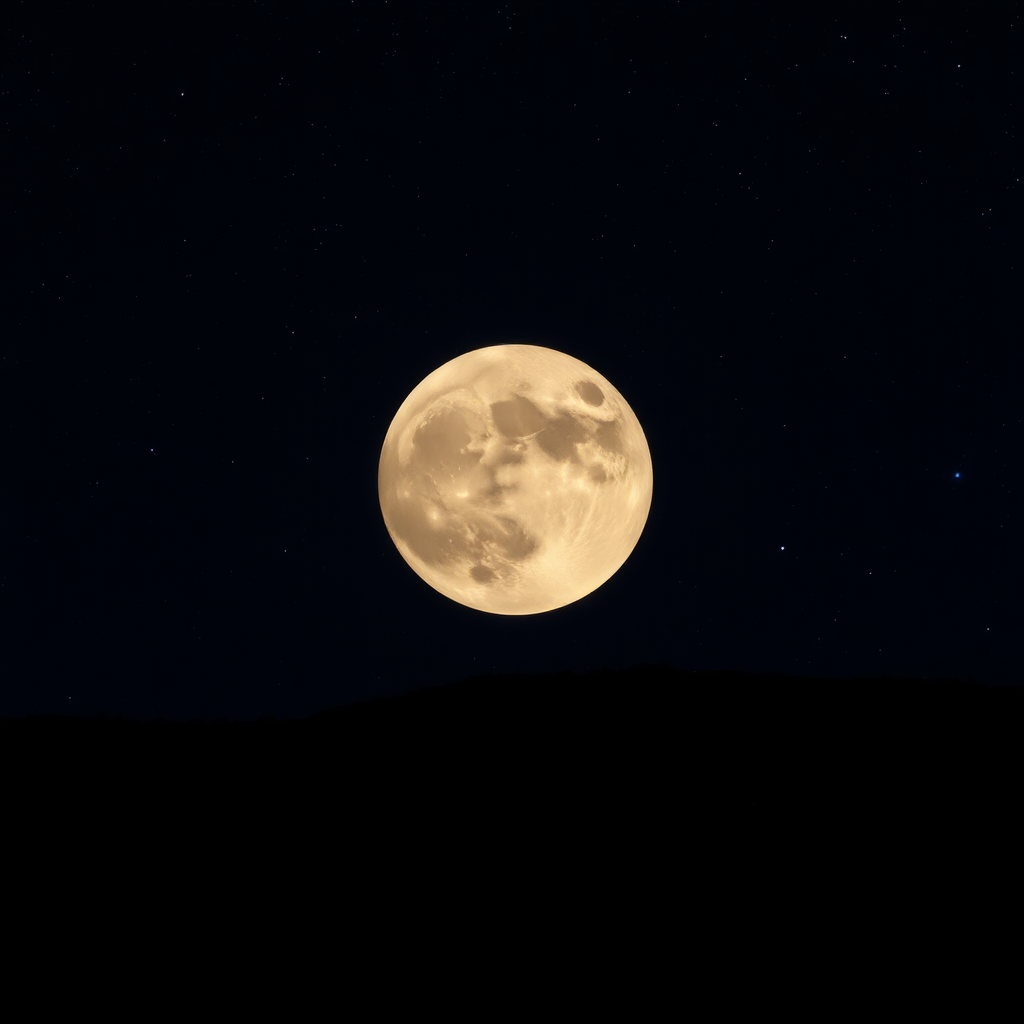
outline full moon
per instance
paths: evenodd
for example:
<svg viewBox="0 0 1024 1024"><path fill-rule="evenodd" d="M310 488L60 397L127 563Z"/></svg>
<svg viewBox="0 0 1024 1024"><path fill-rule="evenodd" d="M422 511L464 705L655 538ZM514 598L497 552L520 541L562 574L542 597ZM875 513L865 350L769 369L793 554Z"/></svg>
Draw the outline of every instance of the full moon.
<svg viewBox="0 0 1024 1024"><path fill-rule="evenodd" d="M458 603L490 613L521 616L552 610L579 600L605 583L626 561L643 531L652 501L653 475L650 451L638 419L619 391L597 371L574 357L549 348L530 345L500 345L469 351L434 370L414 389L395 414L383 444L378 471L379 501L388 532L405 561L431 587Z"/></svg>

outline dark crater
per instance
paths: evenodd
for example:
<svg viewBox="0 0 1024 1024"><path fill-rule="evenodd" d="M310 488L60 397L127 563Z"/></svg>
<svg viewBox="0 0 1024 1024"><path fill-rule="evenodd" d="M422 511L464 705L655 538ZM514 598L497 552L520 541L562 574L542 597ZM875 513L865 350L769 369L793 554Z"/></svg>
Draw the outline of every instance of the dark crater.
<svg viewBox="0 0 1024 1024"><path fill-rule="evenodd" d="M575 383L575 388L580 397L588 404L592 406L597 407L603 404L604 398L603 393L600 388L591 382L582 380Z"/></svg>

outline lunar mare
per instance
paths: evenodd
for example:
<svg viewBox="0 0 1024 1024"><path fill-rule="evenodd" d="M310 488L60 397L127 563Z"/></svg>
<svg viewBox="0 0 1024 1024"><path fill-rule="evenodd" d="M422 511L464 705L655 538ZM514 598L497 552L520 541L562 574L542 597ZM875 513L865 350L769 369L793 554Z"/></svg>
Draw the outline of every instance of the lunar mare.
<svg viewBox="0 0 1024 1024"><path fill-rule="evenodd" d="M386 526L402 557L427 584L454 601L490 613L524 616L551 610L579 600L607 581L629 557L644 528L652 500L653 472L649 448L639 421L620 393L597 371L566 353L533 345L500 345L467 352L436 369L414 389L396 413L383 443L378 472L379 501Z"/></svg>

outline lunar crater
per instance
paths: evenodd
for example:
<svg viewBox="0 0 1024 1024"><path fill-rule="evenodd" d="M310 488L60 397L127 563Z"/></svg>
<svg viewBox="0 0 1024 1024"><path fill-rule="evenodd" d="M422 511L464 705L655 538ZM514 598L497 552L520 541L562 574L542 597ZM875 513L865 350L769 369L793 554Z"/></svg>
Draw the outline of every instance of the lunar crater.
<svg viewBox="0 0 1024 1024"><path fill-rule="evenodd" d="M604 401L604 395L600 388L595 384L589 381L582 380L576 382L574 386L577 393L588 405L597 407L602 405Z"/></svg>

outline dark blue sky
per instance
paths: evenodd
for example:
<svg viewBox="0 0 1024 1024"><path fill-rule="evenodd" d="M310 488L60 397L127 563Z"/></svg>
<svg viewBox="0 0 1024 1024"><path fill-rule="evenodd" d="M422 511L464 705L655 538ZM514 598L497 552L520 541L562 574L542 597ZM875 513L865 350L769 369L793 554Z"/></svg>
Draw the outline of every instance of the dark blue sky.
<svg viewBox="0 0 1024 1024"><path fill-rule="evenodd" d="M239 4L150 6L23 5L5 39L3 245L11 271L2 300L2 612L0 712L192 717L288 716L484 671L533 672L648 664L837 676L884 674L1021 681L1020 145L1011 103L1021 73L1019 4L948 8L696 4L542 10L503 7ZM487 616L450 602L419 581L391 545L377 506L376 463L388 424L404 397L429 371L466 350L503 341L551 345L590 363L621 390L644 426L656 471L653 510L634 555L610 582L579 604L528 619Z"/></svg>

